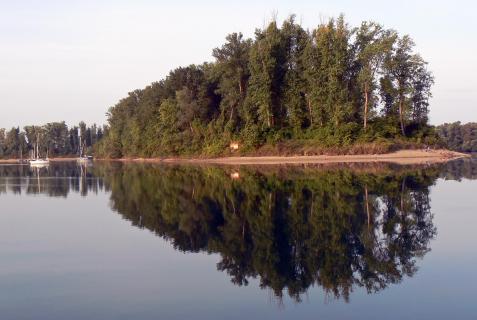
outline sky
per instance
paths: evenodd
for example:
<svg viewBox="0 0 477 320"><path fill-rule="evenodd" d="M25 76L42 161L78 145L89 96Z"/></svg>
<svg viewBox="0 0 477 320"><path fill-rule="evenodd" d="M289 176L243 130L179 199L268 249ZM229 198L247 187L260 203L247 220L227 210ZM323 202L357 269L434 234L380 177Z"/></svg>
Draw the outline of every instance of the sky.
<svg viewBox="0 0 477 320"><path fill-rule="evenodd" d="M304 28L312 28L326 19L343 13L351 26L356 26L365 20L372 20L412 37L416 43L416 49L428 63L435 77L430 116L431 124L456 121L477 122L477 98L473 91L477 86L477 43L475 39L477 32L477 3L470 1L406 1L343 0L283 1L254 1L244 0L231 2L206 0L196 1L96 0L70 1L36 0L0 0L0 127L6 128L64 120L69 125L82 121L100 124L106 123L106 111L129 92L164 78L173 68L212 60L212 49L223 44L228 33L239 32L252 38L255 28L261 28L275 15L279 23L294 12Z"/></svg>

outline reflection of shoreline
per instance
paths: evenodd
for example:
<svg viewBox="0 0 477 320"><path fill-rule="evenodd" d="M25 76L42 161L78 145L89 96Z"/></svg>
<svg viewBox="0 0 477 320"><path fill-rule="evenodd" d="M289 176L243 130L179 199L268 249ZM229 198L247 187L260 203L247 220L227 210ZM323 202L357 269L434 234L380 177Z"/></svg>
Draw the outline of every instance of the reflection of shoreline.
<svg viewBox="0 0 477 320"><path fill-rule="evenodd" d="M441 170L441 178L448 180L457 180L459 181L463 179L473 180L477 180L477 158L475 157L468 159L462 159L450 162L445 165L445 169Z"/></svg>
<svg viewBox="0 0 477 320"><path fill-rule="evenodd" d="M477 179L477 158L463 158L443 163L428 163L409 165L403 165L385 162L318 163L265 165L256 164L252 165L231 165L199 163L153 162L144 161L97 161L86 166L78 166L76 159L70 160L53 161L47 170L40 170L40 178L50 180L49 186L42 187L42 192L54 196L66 196L70 191L85 194L90 188L94 193L103 188L103 179L115 172L126 169L154 169L184 168L210 170L222 170L230 179L235 172L234 179L239 180L254 174L273 175L282 179L293 179L313 175L320 172L346 171L351 174L370 174L391 175L412 173L418 170L434 171L434 173L447 180ZM0 193L12 189L18 192L28 186L28 179L35 177L29 165L19 164L0 164ZM34 193L34 189L26 188L28 194Z"/></svg>
<svg viewBox="0 0 477 320"><path fill-rule="evenodd" d="M96 193L104 188L101 178L94 175L91 165L83 164L79 164L75 161L63 161L61 162L52 162L49 166L41 167L18 164L0 164L0 194L10 192L17 194L23 194L32 195L39 194L46 195L50 197L67 197L70 192L78 193L85 197L90 192Z"/></svg>

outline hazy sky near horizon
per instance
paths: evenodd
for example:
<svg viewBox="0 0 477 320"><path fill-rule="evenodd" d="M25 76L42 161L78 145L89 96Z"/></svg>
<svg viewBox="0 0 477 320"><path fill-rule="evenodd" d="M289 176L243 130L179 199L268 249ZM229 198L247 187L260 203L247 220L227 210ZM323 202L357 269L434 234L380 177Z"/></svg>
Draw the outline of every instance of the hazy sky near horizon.
<svg viewBox="0 0 477 320"><path fill-rule="evenodd" d="M431 106L431 123L477 121L477 98L474 91L477 86L477 43L475 39L477 32L477 4L472 1L400 1L392 2L371 0L355 1L348 0L308 1L253 1L245 0L229 3L208 0L196 1L134 1L108 0L102 1L0 0L0 128L65 120L69 125L81 121L106 123L106 110L129 92L163 78L170 70L180 66L212 60L212 49L222 45L227 34L239 31L251 38L256 27L261 28L276 12L279 23L293 12L305 28L314 28L320 21L343 13L351 26L358 26L363 19L376 21L403 34L410 34L417 44L416 50L428 61L435 78Z"/></svg>

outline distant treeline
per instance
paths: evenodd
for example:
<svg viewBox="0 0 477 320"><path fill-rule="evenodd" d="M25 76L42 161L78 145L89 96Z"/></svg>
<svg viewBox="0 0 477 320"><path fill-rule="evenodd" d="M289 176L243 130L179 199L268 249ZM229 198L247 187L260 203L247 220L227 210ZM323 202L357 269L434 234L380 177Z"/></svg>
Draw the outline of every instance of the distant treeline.
<svg viewBox="0 0 477 320"><path fill-rule="evenodd" d="M47 154L51 157L58 156L65 156L78 154L80 146L80 138L79 134L81 131L81 139L87 149L91 147L102 138L104 133L107 128L101 128L94 124L88 127L84 122L80 122L78 126L74 126L70 128L63 122L53 122L40 126L25 126L21 131L19 127L14 127L7 131L7 130L0 128L0 158L28 158L34 149L38 138L40 154L44 158Z"/></svg>
<svg viewBox="0 0 477 320"><path fill-rule="evenodd" d="M440 137L449 149L450 149L462 152L477 152L477 123L473 123L461 124L459 121L454 123L446 123L437 127L437 130Z"/></svg>
<svg viewBox="0 0 477 320"><path fill-rule="evenodd" d="M241 152L292 141L305 147L343 147L361 143L399 141L433 144L436 138L433 130L428 125L429 100L433 77L427 68L427 64L414 50L414 43L408 35L402 36L373 22L364 22L357 28L350 28L342 17L320 24L314 30L304 30L292 16L279 27L274 20L265 28L256 30L254 39L246 39L239 33L228 34L225 44L213 50L214 62L182 67L172 71L166 78L143 89L133 91L109 110L108 119L110 129L96 149L99 155L112 157L205 154L225 154L231 141L238 141Z"/></svg>

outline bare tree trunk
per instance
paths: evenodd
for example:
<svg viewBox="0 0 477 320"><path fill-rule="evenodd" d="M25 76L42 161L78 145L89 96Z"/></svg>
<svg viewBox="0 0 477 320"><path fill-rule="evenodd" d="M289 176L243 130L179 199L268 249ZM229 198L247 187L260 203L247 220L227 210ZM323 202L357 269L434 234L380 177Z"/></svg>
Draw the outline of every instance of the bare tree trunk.
<svg viewBox="0 0 477 320"><path fill-rule="evenodd" d="M231 201L233 209L233 214L236 215L236 208L233 200Z"/></svg>
<svg viewBox="0 0 477 320"><path fill-rule="evenodd" d="M231 111L230 115L229 122L232 121L234 110L234 105L231 106Z"/></svg>
<svg viewBox="0 0 477 320"><path fill-rule="evenodd" d="M313 118L311 106L311 101L307 96L307 105L310 118L310 125L313 125Z"/></svg>
<svg viewBox="0 0 477 320"><path fill-rule="evenodd" d="M239 81L239 92L241 96L243 93L243 86L241 78Z"/></svg>
<svg viewBox="0 0 477 320"><path fill-rule="evenodd" d="M368 86L369 85L365 84L365 90L364 94L365 96L364 113L364 129L368 128L367 127L367 122L368 104Z"/></svg>
<svg viewBox="0 0 477 320"><path fill-rule="evenodd" d="M404 136L406 135L404 125L403 111L404 113L403 106L403 99L401 96L399 103L399 108L400 124L403 137Z"/></svg>

